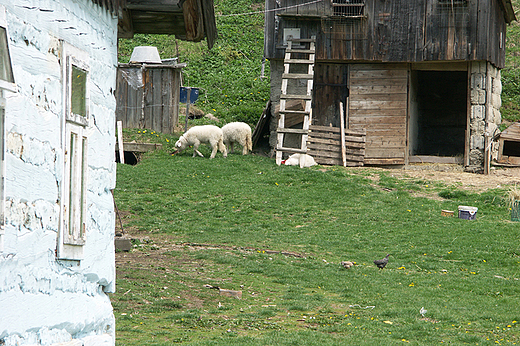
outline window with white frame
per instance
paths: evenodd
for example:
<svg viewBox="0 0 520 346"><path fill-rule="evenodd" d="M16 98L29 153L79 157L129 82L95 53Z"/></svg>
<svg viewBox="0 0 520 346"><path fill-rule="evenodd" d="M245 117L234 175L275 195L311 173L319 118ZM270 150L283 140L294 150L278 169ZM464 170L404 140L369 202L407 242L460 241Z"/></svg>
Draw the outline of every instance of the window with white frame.
<svg viewBox="0 0 520 346"><path fill-rule="evenodd" d="M62 45L63 55L62 66L65 113L64 156L65 165L61 199L62 208L60 238L58 249L58 256L63 259L82 260L83 252L82 247L85 243L87 234L86 229L87 220L86 215L86 193L88 140L87 135L89 123L89 96L88 87L89 75L88 54L68 44L64 41Z"/></svg>

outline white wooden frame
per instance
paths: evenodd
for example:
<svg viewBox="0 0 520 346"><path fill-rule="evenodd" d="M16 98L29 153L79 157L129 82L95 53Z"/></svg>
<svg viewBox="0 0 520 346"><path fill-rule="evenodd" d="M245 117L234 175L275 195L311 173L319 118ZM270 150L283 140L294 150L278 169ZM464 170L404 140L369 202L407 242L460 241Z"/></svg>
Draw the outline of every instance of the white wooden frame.
<svg viewBox="0 0 520 346"><path fill-rule="evenodd" d="M0 89L0 254L3 250L3 245L5 230L5 156L4 152L5 134L4 130L5 118L5 100L3 95L4 91Z"/></svg>
<svg viewBox="0 0 520 346"><path fill-rule="evenodd" d="M62 74L64 82L65 104L65 112L66 120L72 122L85 126L87 126L90 117L89 106L90 97L89 88L89 58L87 53L63 41L62 46L63 55L65 63L62 67ZM85 98L86 108L86 115L73 114L72 110L72 101L71 99L72 91L73 67L83 70L86 74Z"/></svg>
<svg viewBox="0 0 520 346"><path fill-rule="evenodd" d="M8 64L11 65L10 53L8 45L8 39L9 37L7 27L7 22L5 8L4 6L0 5L0 27L4 29L5 29L6 37L6 47L1 47L6 49L7 53L8 60ZM16 92L16 84L12 81L11 81L0 79L0 90L7 90L12 92ZM12 66L9 66L10 71L12 71Z"/></svg>
<svg viewBox="0 0 520 346"><path fill-rule="evenodd" d="M61 187L61 204L60 229L58 243L58 255L59 259L76 260L83 260L83 248L87 240L87 190L88 162L87 158L88 150L89 114L89 61L88 54L66 42L62 42L62 69L64 117L62 123L62 145L64 153L64 171ZM86 73L85 86L85 115L75 114L72 111L72 103L71 99L72 89L73 67L80 69Z"/></svg>

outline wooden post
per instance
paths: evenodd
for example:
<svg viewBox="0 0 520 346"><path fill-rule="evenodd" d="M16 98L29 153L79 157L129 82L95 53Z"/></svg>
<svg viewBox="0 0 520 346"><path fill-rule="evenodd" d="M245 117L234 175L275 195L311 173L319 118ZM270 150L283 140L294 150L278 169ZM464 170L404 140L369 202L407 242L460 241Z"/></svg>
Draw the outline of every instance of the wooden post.
<svg viewBox="0 0 520 346"><path fill-rule="evenodd" d="M346 167L346 157L345 136L345 122L344 115L343 102L339 102L340 112L340 124L341 146L342 162L344 167Z"/></svg>
<svg viewBox="0 0 520 346"><path fill-rule="evenodd" d="M184 132L188 131L187 130L188 122L189 113L190 99L191 91L191 87L186 87L187 95L186 112L185 119L185 123Z"/></svg>
<svg viewBox="0 0 520 346"><path fill-rule="evenodd" d="M119 153L120 163L124 164L124 153L123 144L122 125L122 121L117 121L116 126L117 124L117 137L118 147Z"/></svg>

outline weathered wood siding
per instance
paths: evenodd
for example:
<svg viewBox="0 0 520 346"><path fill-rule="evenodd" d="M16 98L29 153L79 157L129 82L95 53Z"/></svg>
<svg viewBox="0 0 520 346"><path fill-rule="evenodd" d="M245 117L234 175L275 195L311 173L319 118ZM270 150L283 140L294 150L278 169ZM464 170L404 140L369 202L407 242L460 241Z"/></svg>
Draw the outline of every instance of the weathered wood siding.
<svg viewBox="0 0 520 346"><path fill-rule="evenodd" d="M168 66L148 66L141 72L141 65L125 65L118 67L116 96L117 102L117 109L116 113L117 119L123 122L123 127L128 128L144 128L164 133L173 133L175 127L178 123L180 88L180 69Z"/></svg>
<svg viewBox="0 0 520 346"><path fill-rule="evenodd" d="M505 63L505 46L506 20L503 9L498 0L467 1L465 5L441 3L437 0L400 0L392 1L366 0L365 9L365 18L352 18L330 17L330 9L325 5L330 3L326 1L299 7L292 7L304 2L300 0L281 0L281 7L291 7L283 11L270 12L266 15L265 46L266 56L271 59L283 57L283 28L300 28L302 37L317 36L316 61L329 60L337 61L352 60L390 62L409 62L466 60L474 61L481 60L488 61L502 69ZM272 10L277 8L275 0L267 0L267 8Z"/></svg>
<svg viewBox="0 0 520 346"><path fill-rule="evenodd" d="M349 74L350 94L348 108L348 129L366 129L366 141L365 164L405 164L406 139L407 100L408 68L404 65L381 64L352 64L349 68Z"/></svg>
<svg viewBox="0 0 520 346"><path fill-rule="evenodd" d="M348 74L348 64L332 64L316 64L314 70L313 101L313 125L340 127L339 113L339 102L346 103Z"/></svg>

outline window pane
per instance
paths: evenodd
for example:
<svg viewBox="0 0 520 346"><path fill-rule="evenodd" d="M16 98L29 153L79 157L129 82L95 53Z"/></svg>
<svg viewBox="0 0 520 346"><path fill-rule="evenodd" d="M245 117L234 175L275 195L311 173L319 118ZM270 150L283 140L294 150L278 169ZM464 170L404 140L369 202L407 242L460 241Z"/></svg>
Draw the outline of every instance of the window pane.
<svg viewBox="0 0 520 346"><path fill-rule="evenodd" d="M75 190L75 184L77 172L76 161L77 151L76 144L77 140L77 136L75 133L71 133L69 148L70 156L69 163L70 161L69 180L67 183L69 184L69 196L68 215L69 219L68 223L69 229L69 234L72 240L75 230L75 215L76 211Z"/></svg>
<svg viewBox="0 0 520 346"><path fill-rule="evenodd" d="M72 113L78 115L86 117L86 87L87 75L86 71L76 67L77 66L72 66L71 95L71 109Z"/></svg>
<svg viewBox="0 0 520 346"><path fill-rule="evenodd" d="M14 83L14 78L12 73L10 60L7 43L7 36L6 29L0 26L0 79L4 80L11 83Z"/></svg>

